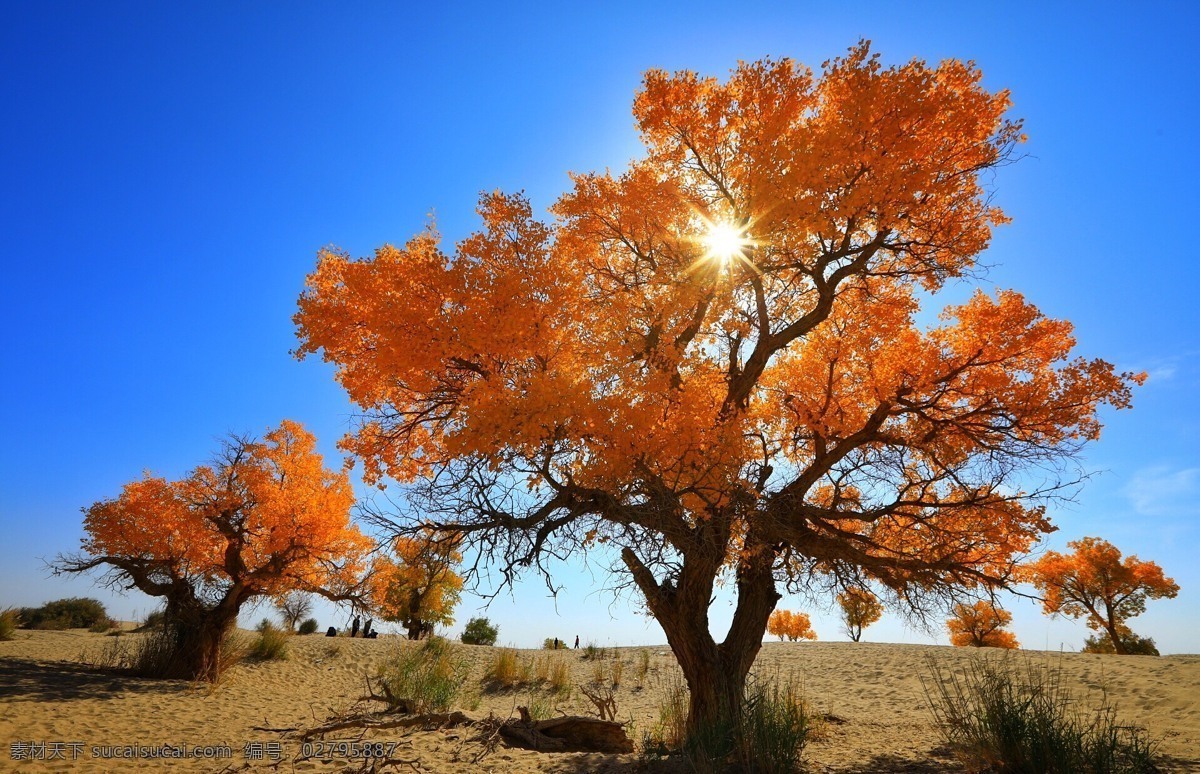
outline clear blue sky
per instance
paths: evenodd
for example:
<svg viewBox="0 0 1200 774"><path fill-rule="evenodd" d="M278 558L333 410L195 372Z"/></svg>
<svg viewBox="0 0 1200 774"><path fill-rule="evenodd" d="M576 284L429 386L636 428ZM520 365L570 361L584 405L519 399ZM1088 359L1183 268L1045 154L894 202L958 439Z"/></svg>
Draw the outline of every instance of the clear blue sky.
<svg viewBox="0 0 1200 774"><path fill-rule="evenodd" d="M175 477L207 458L224 432L258 432L288 416L316 431L328 456L349 424L350 408L324 365L292 360L294 303L319 247L333 242L358 255L419 230L432 210L449 240L467 233L479 190L524 189L542 209L565 188L567 170L616 169L639 152L629 107L642 73L651 66L723 75L740 59L788 55L815 66L866 36L887 61L975 59L991 88L1009 88L1030 136L1025 159L994 177L995 198L1014 218L987 252L988 284L1017 288L1049 314L1075 321L1081 352L1152 374L1130 411L1110 415L1104 436L1083 458L1096 475L1071 508L1056 508L1055 549L1082 535L1098 535L1163 566L1184 588L1177 600L1154 603L1133 625L1167 652L1200 652L1200 452L1200 320L1196 252L1188 240L1198 208L1200 72L1192 38L1200 22L1190 3L1096 4L1033 3L964 9L960 3L690 3L671 8L644 3L575 4L57 3L8 3L0 36L0 163L5 345L0 403L0 608L77 594L100 595L120 617L153 608L145 596L112 597L83 580L47 580L41 560L78 547L82 506L111 495L144 469ZM557 613L536 578L490 607L504 640L530 646L552 635L626 644L666 641L655 625L598 590L606 584L602 560L594 576L582 567L564 567ZM1082 623L1047 620L1030 603L1014 603L1017 636L1029 647L1078 647L1087 632ZM932 637L889 617L867 632L867 639L920 642ZM815 611L822 639L841 639L835 617ZM458 623L473 615L479 600L467 596ZM713 620L727 622L731 608L718 599Z"/></svg>

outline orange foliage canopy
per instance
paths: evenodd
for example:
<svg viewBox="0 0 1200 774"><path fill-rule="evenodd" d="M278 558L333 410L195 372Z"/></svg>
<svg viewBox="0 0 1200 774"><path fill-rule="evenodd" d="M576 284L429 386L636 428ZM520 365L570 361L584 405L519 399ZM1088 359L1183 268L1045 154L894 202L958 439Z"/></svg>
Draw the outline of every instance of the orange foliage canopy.
<svg viewBox="0 0 1200 774"><path fill-rule="evenodd" d="M1002 629L1011 623L1012 614L984 601L978 601L971 605L960 603L954 606L952 617L946 623L950 634L951 644L955 646L990 647L1009 649L1015 649L1020 646L1014 635Z"/></svg>
<svg viewBox="0 0 1200 774"><path fill-rule="evenodd" d="M176 635L176 651L167 676L214 679L220 673L220 644L245 601L264 596L280 597L290 591L314 592L335 600L355 600L371 542L349 521L354 498L347 474L328 471L316 450L315 438L296 422L286 420L259 440L235 437L225 442L212 464L199 466L177 482L149 475L125 485L118 497L85 507L83 555L59 558L55 566L59 572L80 572L103 566L110 567L110 580L165 599L165 614Z"/></svg>
<svg viewBox="0 0 1200 774"><path fill-rule="evenodd" d="M782 640L786 637L789 641L804 640L816 640L817 636L811 625L810 617L805 613L782 610L776 610L769 617L767 632L778 637Z"/></svg>
<svg viewBox="0 0 1200 774"><path fill-rule="evenodd" d="M978 69L958 61L884 68L864 43L815 73L789 60L741 63L725 82L688 73L648 72L633 109L647 153L621 174L576 174L544 224L520 195L493 193L480 199L481 229L446 251L433 229L358 261L338 251L324 251L299 303L299 356L321 353L368 419L342 445L364 462L368 479L416 484L430 520L513 572L600 542L614 547L667 635L691 686L694 716L734 706L783 581L799 585L829 574L850 585L872 579L909 600L945 586L998 585L1050 526L1034 492L1013 484L1022 467L1050 463L1099 435L1098 406L1129 406L1131 380L1103 361L1074 358L1070 323L1046 318L1017 292L978 293L927 328L916 323L920 292L936 292L947 279L968 276L1004 214L985 196L978 173L999 166L1022 137L1019 124L1005 119L1009 94L983 89ZM719 572L736 576L739 601L728 637L718 645L707 631L707 607Z"/></svg>
<svg viewBox="0 0 1200 774"><path fill-rule="evenodd" d="M392 545L395 560L382 556L375 564L375 571L371 580L374 606L384 620L403 622L412 640L431 634L435 625L450 625L453 621L453 610L459 600L463 581L452 569L463 558L450 541L433 541L428 535L424 540L397 536Z"/></svg>
<svg viewBox="0 0 1200 774"><path fill-rule="evenodd" d="M1180 588L1155 562L1141 561L1135 556L1122 557L1119 549L1101 538L1086 537L1067 544L1073 552L1066 555L1051 551L1025 568L1025 576L1043 595L1043 608L1047 614L1060 614L1075 618L1085 617L1090 628L1107 632L1117 654L1125 653L1124 643L1132 633L1125 621L1144 612L1147 599L1175 598Z"/></svg>
<svg viewBox="0 0 1200 774"><path fill-rule="evenodd" d="M866 589L859 587L852 587L837 596L837 601L842 610L847 633L855 643L861 639L863 628L875 623L881 618L884 608L876 596Z"/></svg>
<svg viewBox="0 0 1200 774"><path fill-rule="evenodd" d="M237 438L227 443L213 464L198 467L181 480L172 481L148 475L124 486L120 495L85 508L83 550L98 564L107 563L130 575L150 595L180 580L208 589L233 590L241 600L299 589L331 595L352 588L364 567L363 558L372 543L349 522L354 497L347 475L327 470L315 448L315 438L296 422L286 420L258 441Z"/></svg>

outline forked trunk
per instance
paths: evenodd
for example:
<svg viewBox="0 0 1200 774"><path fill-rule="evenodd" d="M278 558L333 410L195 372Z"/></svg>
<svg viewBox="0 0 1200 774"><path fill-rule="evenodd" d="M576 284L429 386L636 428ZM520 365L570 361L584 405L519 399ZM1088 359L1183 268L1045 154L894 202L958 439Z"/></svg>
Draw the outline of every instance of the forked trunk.
<svg viewBox="0 0 1200 774"><path fill-rule="evenodd" d="M769 616L780 597L775 588L769 553L742 559L737 574L738 597L733 620L725 640L718 645L710 634L708 611L720 562L696 562L685 556L678 585L656 583L649 571L627 550L622 556L646 597L648 606L664 630L689 687L689 711L686 727L687 737L714 752L727 751L740 714L748 673L761 647Z"/></svg>

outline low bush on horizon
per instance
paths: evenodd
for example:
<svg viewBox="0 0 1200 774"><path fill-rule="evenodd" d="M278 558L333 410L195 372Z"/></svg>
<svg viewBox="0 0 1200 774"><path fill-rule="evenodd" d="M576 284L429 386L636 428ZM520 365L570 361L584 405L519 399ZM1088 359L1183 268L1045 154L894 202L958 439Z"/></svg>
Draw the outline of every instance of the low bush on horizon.
<svg viewBox="0 0 1200 774"><path fill-rule="evenodd" d="M9 607L0 612L0 641L9 641L15 639L15 631L19 627L21 620L19 611L15 608Z"/></svg>
<svg viewBox="0 0 1200 774"><path fill-rule="evenodd" d="M542 649L549 650L562 650L567 649L567 645L564 640L553 638L546 638L543 642Z"/></svg>
<svg viewBox="0 0 1200 774"><path fill-rule="evenodd" d="M1121 639L1125 655L1159 656L1160 654L1153 639L1145 637L1131 633ZM1080 651L1084 653L1101 654L1115 654L1116 650L1110 637L1107 633L1101 633L1087 638Z"/></svg>
<svg viewBox="0 0 1200 774"><path fill-rule="evenodd" d="M101 602L92 598L64 598L47 603L37 608L26 607L20 609L21 628L47 630L88 629L100 623L110 620L105 608Z"/></svg>
<svg viewBox="0 0 1200 774"><path fill-rule="evenodd" d="M443 637L431 636L418 646L401 647L393 661L382 666L379 675L387 700L395 707L404 706L408 712L419 713L447 711L459 695L470 672L470 661L459 655L452 644Z"/></svg>
<svg viewBox="0 0 1200 774"><path fill-rule="evenodd" d="M298 634L303 635L310 635L316 632L319 626L315 618L308 618L299 625Z"/></svg>
<svg viewBox="0 0 1200 774"><path fill-rule="evenodd" d="M118 629L120 625L119 622L111 618L106 618L103 620L98 621L89 627L89 631L92 633L103 633Z"/></svg>
<svg viewBox="0 0 1200 774"><path fill-rule="evenodd" d="M498 626L492 624L488 618L477 617L469 620L465 626L461 639L464 644L492 646L496 643L499 631Z"/></svg>
<svg viewBox="0 0 1200 774"><path fill-rule="evenodd" d="M257 635L249 646L248 657L258 661L285 660L290 656L289 641L289 633L264 618L257 628Z"/></svg>
<svg viewBox="0 0 1200 774"><path fill-rule="evenodd" d="M933 657L926 660L931 675L925 681L927 702L947 746L968 766L980 771L1000 771L1010 774L1149 774L1160 771L1154 760L1155 743L1142 729L1120 723L1111 705L1104 700L1090 711L1078 702L1062 684L1061 667L1026 661L1022 670L1010 659L974 658L962 675L943 669Z"/></svg>
<svg viewBox="0 0 1200 774"><path fill-rule="evenodd" d="M143 632L164 626L166 619L164 610L160 609L148 614L140 626L135 629L136 632Z"/></svg>

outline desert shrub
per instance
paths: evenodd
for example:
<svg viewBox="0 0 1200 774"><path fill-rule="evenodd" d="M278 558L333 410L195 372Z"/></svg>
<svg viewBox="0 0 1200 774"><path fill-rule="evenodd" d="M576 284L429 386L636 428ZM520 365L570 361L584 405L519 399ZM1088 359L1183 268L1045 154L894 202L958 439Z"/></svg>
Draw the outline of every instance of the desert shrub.
<svg viewBox="0 0 1200 774"><path fill-rule="evenodd" d="M501 648L492 653L492 659L485 673L485 679L493 689L516 687L521 682L520 675L520 667L516 651L511 648Z"/></svg>
<svg viewBox="0 0 1200 774"><path fill-rule="evenodd" d="M20 624L21 620L19 611L14 608L7 608L0 612L0 641L7 641L15 639L15 631Z"/></svg>
<svg viewBox="0 0 1200 774"><path fill-rule="evenodd" d="M531 696L527 706L527 710L531 720L536 721L548 719L552 717L554 707L548 698L544 696Z"/></svg>
<svg viewBox="0 0 1200 774"><path fill-rule="evenodd" d="M402 648L395 660L381 668L380 679L386 696L396 706L403 704L410 712L421 713L447 710L456 699L470 671L470 661L458 655L450 641L438 636L431 636L419 646Z"/></svg>
<svg viewBox="0 0 1200 774"><path fill-rule="evenodd" d="M542 648L548 650L567 649L567 645L562 639L550 638L546 638L543 642Z"/></svg>
<svg viewBox="0 0 1200 774"><path fill-rule="evenodd" d="M638 688L643 685L650 670L650 661L651 663L650 651L643 649L638 652L636 667L636 673Z"/></svg>
<svg viewBox="0 0 1200 774"><path fill-rule="evenodd" d="M643 743L643 747L657 752L661 754L681 748L686 737L686 724L689 707L689 696L687 687L680 675L673 672L667 680L662 700L658 708L658 720Z"/></svg>
<svg viewBox="0 0 1200 774"><path fill-rule="evenodd" d="M318 630L318 622L313 618L308 618L299 625L298 633L301 635L310 635L314 633Z"/></svg>
<svg viewBox="0 0 1200 774"><path fill-rule="evenodd" d="M597 660L593 662L591 669L591 678L590 682L594 685L601 685L605 683L609 675L608 663L603 660Z"/></svg>
<svg viewBox="0 0 1200 774"><path fill-rule="evenodd" d="M38 608L21 608L22 627L34 629L53 629L89 628L101 621L107 621L109 617L102 603L93 598L67 598L50 602Z"/></svg>
<svg viewBox="0 0 1200 774"><path fill-rule="evenodd" d="M563 659L554 659L549 669L549 686L551 691L557 694L565 694L570 692L572 687L572 683L569 666Z"/></svg>
<svg viewBox="0 0 1200 774"><path fill-rule="evenodd" d="M612 686L615 688L619 687L622 681L624 666L624 662L619 659L614 659L610 667L610 674Z"/></svg>
<svg viewBox="0 0 1200 774"><path fill-rule="evenodd" d="M468 620L460 640L465 644L492 646L497 640L499 631L497 626L493 625L487 618L478 617Z"/></svg>
<svg viewBox="0 0 1200 774"><path fill-rule="evenodd" d="M536 658L535 663L535 679L539 682L548 682L550 679L551 667L554 660L552 657L546 656Z"/></svg>
<svg viewBox="0 0 1200 774"><path fill-rule="evenodd" d="M816 715L810 712L799 685L794 678L775 675L772 679L751 678L745 696L735 735L735 749L740 770L765 774L788 773L799 770L803 749L819 727L819 721Z"/></svg>
<svg viewBox="0 0 1200 774"><path fill-rule="evenodd" d="M136 630L140 632L149 630L155 628L162 627L165 623L165 612L162 610L156 610L147 615L144 621Z"/></svg>
<svg viewBox="0 0 1200 774"><path fill-rule="evenodd" d="M931 675L925 683L928 704L946 744L970 767L1019 774L1146 774L1159 771L1154 761L1155 744L1142 729L1118 723L1113 707L1104 702L1090 711L1075 700L1062 684L1060 668L1027 661L1022 671L1011 660L975 658L962 675L943 670L934 659L927 660Z"/></svg>
<svg viewBox="0 0 1200 774"><path fill-rule="evenodd" d="M1147 638L1131 633L1121 639L1127 655L1138 655L1159 656L1160 654L1152 638ZM1100 654L1115 654L1115 649L1110 637L1106 632L1087 638L1080 652Z"/></svg>
<svg viewBox="0 0 1200 774"><path fill-rule="evenodd" d="M257 628L258 634L249 646L248 656L257 661L286 660L289 656L289 650L288 633L275 625L265 618Z"/></svg>
<svg viewBox="0 0 1200 774"><path fill-rule="evenodd" d="M106 619L98 621L89 627L89 631L93 633L103 633L119 627L119 623L115 619L107 618Z"/></svg>
<svg viewBox="0 0 1200 774"><path fill-rule="evenodd" d="M586 660L596 660L604 658L606 653L604 648L596 645L594 642L589 642L584 646L583 658Z"/></svg>

